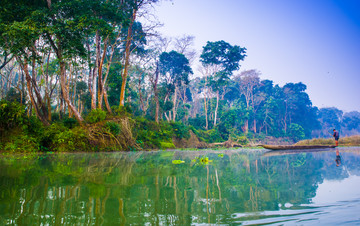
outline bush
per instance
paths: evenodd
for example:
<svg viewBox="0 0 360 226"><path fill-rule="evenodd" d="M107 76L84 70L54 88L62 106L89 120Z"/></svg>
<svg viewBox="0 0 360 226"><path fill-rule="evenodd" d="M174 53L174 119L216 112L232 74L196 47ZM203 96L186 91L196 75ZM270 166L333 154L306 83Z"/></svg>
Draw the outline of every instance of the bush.
<svg viewBox="0 0 360 226"><path fill-rule="evenodd" d="M160 142L160 148L163 149L174 149L175 147L175 145L171 142Z"/></svg>
<svg viewBox="0 0 360 226"><path fill-rule="evenodd" d="M65 118L63 121L64 126L69 129L71 129L79 125L78 121L74 118Z"/></svg>
<svg viewBox="0 0 360 226"><path fill-rule="evenodd" d="M113 105L112 110L115 114L115 115L122 116L129 116L127 117L131 116L131 111L132 113L131 107L128 105L124 106L114 106Z"/></svg>
<svg viewBox="0 0 360 226"><path fill-rule="evenodd" d="M289 127L289 133L288 133L289 135L295 142L301 140L305 138L305 135L303 127L297 124L293 123L291 123Z"/></svg>
<svg viewBox="0 0 360 226"><path fill-rule="evenodd" d="M121 131L121 127L118 123L111 121L107 121L109 122L106 122L104 126L106 130L115 136L119 135Z"/></svg>
<svg viewBox="0 0 360 226"><path fill-rule="evenodd" d="M37 141L34 137L28 135L22 134L21 135L15 136L11 141L4 144L4 150L8 152L31 152L38 151L39 147Z"/></svg>
<svg viewBox="0 0 360 226"><path fill-rule="evenodd" d="M172 138L174 134L172 127L169 123L165 122L159 123L158 125L155 121L150 121L142 117L139 117L135 119L135 125L133 129L133 133L136 138L137 142L138 143L142 144L146 144L146 148L163 148L162 142L167 143L172 143Z"/></svg>
<svg viewBox="0 0 360 226"><path fill-rule="evenodd" d="M173 132L176 138L182 139L183 138L188 139L190 138L190 134L189 129L187 126L180 122L171 122L170 124L172 127Z"/></svg>
<svg viewBox="0 0 360 226"><path fill-rule="evenodd" d="M55 134L53 142L54 144L54 148L52 148L56 151L63 152L68 152L82 150L80 151L88 150L89 148L85 131L80 127L76 127L76 128L69 130L65 130Z"/></svg>
<svg viewBox="0 0 360 226"><path fill-rule="evenodd" d="M99 122L105 120L106 116L106 112L100 109L95 109L93 110L87 115L86 120L87 121L90 123L94 123Z"/></svg>
<svg viewBox="0 0 360 226"><path fill-rule="evenodd" d="M199 138L207 143L222 142L224 141L221 136L219 131L217 129L213 129L204 131L205 130L199 130L193 129L193 131Z"/></svg>
<svg viewBox="0 0 360 226"><path fill-rule="evenodd" d="M25 132L31 136L40 137L44 134L44 130L45 128L42 122L35 116L31 116L29 117L24 119L24 124L22 128L26 131Z"/></svg>
<svg viewBox="0 0 360 226"><path fill-rule="evenodd" d="M23 125L25 114L25 110L24 106L16 102L9 102L1 99L0 104L0 136L2 132L2 130L8 130L17 126L19 126Z"/></svg>

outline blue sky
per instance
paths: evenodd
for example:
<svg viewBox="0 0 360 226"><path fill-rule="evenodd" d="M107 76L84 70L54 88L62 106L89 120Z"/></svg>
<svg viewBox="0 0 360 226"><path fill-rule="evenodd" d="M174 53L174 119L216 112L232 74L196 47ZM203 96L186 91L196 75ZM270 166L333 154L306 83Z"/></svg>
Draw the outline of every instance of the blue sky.
<svg viewBox="0 0 360 226"><path fill-rule="evenodd" d="M307 85L307 91L315 107L336 107L346 112L356 110L360 112L360 0L174 0L172 1L163 1L155 8L157 17L165 25L159 29L163 35L171 37L181 36L185 34L195 36L195 49L200 53L207 41L216 41L223 40L231 44L247 48L247 57L241 64L241 70L256 69L262 73L261 79L269 79L282 86L289 82L302 82ZM196 75L196 68L193 69Z"/></svg>

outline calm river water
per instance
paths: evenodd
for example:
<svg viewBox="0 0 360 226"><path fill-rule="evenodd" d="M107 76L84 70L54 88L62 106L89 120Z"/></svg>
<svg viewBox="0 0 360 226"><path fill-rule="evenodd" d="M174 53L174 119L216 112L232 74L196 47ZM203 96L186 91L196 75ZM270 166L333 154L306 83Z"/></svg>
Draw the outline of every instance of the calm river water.
<svg viewBox="0 0 360 226"><path fill-rule="evenodd" d="M126 153L91 153L0 156L0 225L207 225L211 224L218 225L360 225L360 147L342 148L291 154L258 150L247 150L243 149L233 150L132 152Z"/></svg>

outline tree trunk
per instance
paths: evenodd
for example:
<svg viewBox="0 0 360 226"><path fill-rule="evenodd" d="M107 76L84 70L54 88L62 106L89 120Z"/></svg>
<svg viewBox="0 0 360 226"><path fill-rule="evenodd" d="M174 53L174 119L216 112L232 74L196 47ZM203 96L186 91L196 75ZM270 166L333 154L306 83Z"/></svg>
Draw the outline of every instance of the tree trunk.
<svg viewBox="0 0 360 226"><path fill-rule="evenodd" d="M248 134L249 122L249 120L247 119L245 119L244 126L244 133L247 134Z"/></svg>
<svg viewBox="0 0 360 226"><path fill-rule="evenodd" d="M102 56L99 60L98 63L98 108L101 109L102 109L103 98L104 94L104 89L105 81L103 81L102 74L103 64L105 59L107 48L107 42L108 38L106 38L104 42L104 48ZM97 40L98 43L97 48L98 55L100 56L100 37L98 37ZM109 62L109 66L110 68L110 64Z"/></svg>
<svg viewBox="0 0 360 226"><path fill-rule="evenodd" d="M159 121L159 111L160 107L158 94L156 90L155 98L154 96L156 105L155 114L155 120L158 125Z"/></svg>
<svg viewBox="0 0 360 226"><path fill-rule="evenodd" d="M173 120L175 123L176 119L176 109L177 111L176 106L177 96L178 88L177 84L175 84L175 88L173 102Z"/></svg>
<svg viewBox="0 0 360 226"><path fill-rule="evenodd" d="M217 96L216 102L216 106L214 114L214 128L216 126L217 116L218 107L219 103L219 92L218 90L216 94L217 94L216 98Z"/></svg>
<svg viewBox="0 0 360 226"><path fill-rule="evenodd" d="M124 106L125 98L125 91L127 79L129 63L130 59L130 47L132 39L132 27L136 18L136 11L134 8L133 13L129 26L127 34L126 44L125 51L125 58L124 69L122 75L122 81L120 95L120 101L119 106Z"/></svg>
<svg viewBox="0 0 360 226"><path fill-rule="evenodd" d="M51 125L50 124L47 119L47 109L43 102L40 94L37 87L36 81L33 81L34 77L32 78L29 73L27 60L25 59L23 63L19 57L17 57L18 61L20 64L25 74L26 84L27 82L27 87L31 103L34 109L37 116L42 122L45 126ZM38 99L36 100L39 102L36 102L34 97L33 94L33 88Z"/></svg>
<svg viewBox="0 0 360 226"><path fill-rule="evenodd" d="M207 106L207 100L205 96L204 98L204 106L205 114L206 124L205 129L208 130L208 116L207 109L208 111Z"/></svg>
<svg viewBox="0 0 360 226"><path fill-rule="evenodd" d="M155 112L155 119L156 123L159 123L159 113L160 107L158 93L157 87L159 75L159 71L158 62L156 62L155 79L151 78L150 80L152 84L154 93L154 97L156 105Z"/></svg>
<svg viewBox="0 0 360 226"><path fill-rule="evenodd" d="M61 61L60 62L60 84L63 96L64 99L67 104L68 108L72 111L75 117L80 124L84 121L80 114L72 104L70 101L69 96L69 95L66 83L66 71L65 62Z"/></svg>

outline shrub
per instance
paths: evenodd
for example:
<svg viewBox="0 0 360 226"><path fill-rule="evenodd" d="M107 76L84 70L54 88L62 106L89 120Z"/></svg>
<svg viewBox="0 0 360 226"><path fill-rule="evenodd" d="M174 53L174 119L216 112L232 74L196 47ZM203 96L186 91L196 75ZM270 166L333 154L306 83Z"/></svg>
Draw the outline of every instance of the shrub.
<svg viewBox="0 0 360 226"><path fill-rule="evenodd" d="M291 123L289 127L289 133L288 133L290 136L295 142L301 140L305 138L305 135L303 127L297 124L293 123Z"/></svg>
<svg viewBox="0 0 360 226"><path fill-rule="evenodd" d="M40 150L45 151L55 148L55 146L56 146L54 141L57 134L64 132L64 131L68 129L61 123L59 122L52 124L44 130L44 132L40 139L39 144L40 142Z"/></svg>
<svg viewBox="0 0 360 226"><path fill-rule="evenodd" d="M24 119L24 124L22 127L25 131L25 132L31 136L40 137L44 134L44 128L45 130L43 123L35 116L31 116L29 117Z"/></svg>
<svg viewBox="0 0 360 226"><path fill-rule="evenodd" d="M25 110L24 106L16 102L9 102L1 99L0 104L0 135L1 135L2 130L8 130L15 127L16 126L22 125L24 121L25 111Z"/></svg>
<svg viewBox="0 0 360 226"><path fill-rule="evenodd" d="M160 148L163 149L174 149L175 147L175 145L171 142L160 142Z"/></svg>
<svg viewBox="0 0 360 226"><path fill-rule="evenodd" d="M176 138L182 139L183 138L188 139L190 138L190 134L189 129L187 126L180 122L171 122L170 124L172 127L173 132Z"/></svg>
<svg viewBox="0 0 360 226"><path fill-rule="evenodd" d="M77 120L74 118L65 118L63 121L64 126L69 129L71 129L78 125L79 125Z"/></svg>
<svg viewBox="0 0 360 226"><path fill-rule="evenodd" d="M100 109L94 109L87 115L86 120L90 123L94 123L99 122L105 120L106 116L106 112Z"/></svg>
<svg viewBox="0 0 360 226"><path fill-rule="evenodd" d="M193 131L199 138L207 143L222 142L224 141L221 136L219 131L217 129L213 129L204 131L205 130L199 130L193 129Z"/></svg>
<svg viewBox="0 0 360 226"><path fill-rule="evenodd" d="M23 134L21 135L15 136L11 141L4 144L4 150L8 152L33 152L38 150L39 148L38 144L35 138L31 136Z"/></svg>
<svg viewBox="0 0 360 226"><path fill-rule="evenodd" d="M130 116L132 111L130 106L128 105L124 106L118 106L114 107L113 105L112 110L116 115L121 116Z"/></svg>
<svg viewBox="0 0 360 226"><path fill-rule="evenodd" d="M104 126L106 130L115 136L119 135L121 131L121 127L118 123L111 121L107 121L109 122L106 122Z"/></svg>
<svg viewBox="0 0 360 226"><path fill-rule="evenodd" d="M163 122L158 124L154 121L150 121L142 117L139 117L135 119L135 125L133 128L133 133L136 138L137 142L146 145L145 149L146 148L162 148L162 146L161 142L173 143L172 142L172 137L174 134L173 130L170 124L166 122Z"/></svg>
<svg viewBox="0 0 360 226"><path fill-rule="evenodd" d="M55 146L54 145L54 150L62 152L66 151L68 152L75 151L79 150L84 151L88 150L89 148L85 131L80 127L76 127L76 128L69 130L65 130L55 134L53 142Z"/></svg>

